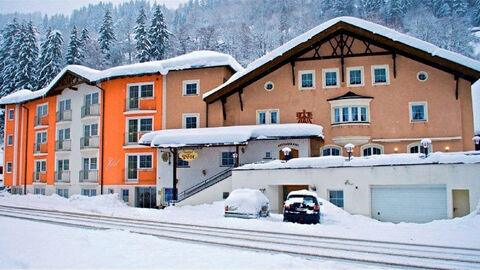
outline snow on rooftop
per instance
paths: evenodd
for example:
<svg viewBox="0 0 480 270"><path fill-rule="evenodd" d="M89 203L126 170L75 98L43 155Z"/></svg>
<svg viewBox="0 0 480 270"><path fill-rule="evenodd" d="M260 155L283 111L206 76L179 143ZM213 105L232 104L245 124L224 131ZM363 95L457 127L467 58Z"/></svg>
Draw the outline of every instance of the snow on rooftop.
<svg viewBox="0 0 480 270"><path fill-rule="evenodd" d="M475 70L480 71L480 62L460 54L440 48L435 45L430 43L399 32L390 28L358 18L345 16L346 17L338 17L325 22L302 34L284 44L261 57L251 63L242 71L235 73L228 81L214 89L204 94L203 99L209 96L261 66L282 55L296 46L309 40L316 35L337 23L342 22L347 23L376 34L389 38L394 41L419 49L431 54L433 56L437 56L465 66Z"/></svg>
<svg viewBox="0 0 480 270"><path fill-rule="evenodd" d="M153 147L176 147L200 145L222 145L243 144L250 140L273 139L284 137L323 137L323 127L318 125L310 124L276 124L272 125L261 125L239 126L207 128L187 129L175 129L161 130L148 133L142 136L139 143L142 144L149 144Z"/></svg>
<svg viewBox="0 0 480 270"><path fill-rule="evenodd" d="M237 168L237 170L269 169L282 169L305 168L321 168L344 167L386 166L401 165L430 164L465 164L480 163L480 151L473 151L469 152L450 152L452 153L437 152L430 154L426 159L423 154L407 154L403 153L399 154L390 154L376 155L365 157L354 157L349 161L347 157L339 156L312 157L308 158L295 158L288 161L276 160L270 162L264 163L247 164L241 167Z"/></svg>

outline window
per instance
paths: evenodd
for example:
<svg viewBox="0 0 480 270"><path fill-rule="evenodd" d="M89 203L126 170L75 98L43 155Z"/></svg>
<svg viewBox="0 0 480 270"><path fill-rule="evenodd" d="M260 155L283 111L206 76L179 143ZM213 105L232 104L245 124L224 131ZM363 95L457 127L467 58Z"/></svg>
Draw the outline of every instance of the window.
<svg viewBox="0 0 480 270"><path fill-rule="evenodd" d="M96 196L96 189L82 189L82 195L84 196L93 197L91 196Z"/></svg>
<svg viewBox="0 0 480 270"><path fill-rule="evenodd" d="M421 102L417 103L409 103L410 111L410 121L413 122L426 122L428 118L427 117L427 103L425 102Z"/></svg>
<svg viewBox="0 0 480 270"><path fill-rule="evenodd" d="M199 95L199 81L197 80L193 80L195 81L184 81L183 84L183 95L185 96L196 95L194 96Z"/></svg>
<svg viewBox="0 0 480 270"><path fill-rule="evenodd" d="M274 89L274 83L270 81L266 82L264 86L265 90L270 91Z"/></svg>
<svg viewBox="0 0 480 270"><path fill-rule="evenodd" d="M7 173L11 173L12 171L12 162L7 162L6 165L6 171Z"/></svg>
<svg viewBox="0 0 480 270"><path fill-rule="evenodd" d="M363 74L363 67L349 67L351 68L347 68L347 76L348 86L362 86L364 85Z"/></svg>
<svg viewBox="0 0 480 270"><path fill-rule="evenodd" d="M140 119L140 130L141 132L152 131L153 129L153 119L151 118L143 118L145 119Z"/></svg>
<svg viewBox="0 0 480 270"><path fill-rule="evenodd" d="M279 122L279 110L277 109L273 109L275 110L258 110L257 113L257 124L261 125L264 124L278 124Z"/></svg>
<svg viewBox="0 0 480 270"><path fill-rule="evenodd" d="M39 160L35 161L35 172L46 172L46 161L44 160Z"/></svg>
<svg viewBox="0 0 480 270"><path fill-rule="evenodd" d="M361 147L363 156L366 156L379 155L383 153L383 147L379 146L371 145L369 145Z"/></svg>
<svg viewBox="0 0 480 270"><path fill-rule="evenodd" d="M152 98L153 96L153 84L144 84L140 86L140 97L143 98Z"/></svg>
<svg viewBox="0 0 480 270"><path fill-rule="evenodd" d="M60 171L69 171L69 159L65 159L61 160L57 160L57 170Z"/></svg>
<svg viewBox="0 0 480 270"><path fill-rule="evenodd" d="M425 153L425 148L420 144L422 143L414 143L407 146L407 149L409 153ZM431 145L430 143L428 152L431 153L433 152L432 143Z"/></svg>
<svg viewBox="0 0 480 270"><path fill-rule="evenodd" d="M59 103L58 107L59 111L64 111L71 110L71 100L69 99L65 99L67 100L63 100L59 101Z"/></svg>
<svg viewBox="0 0 480 270"><path fill-rule="evenodd" d="M98 125L96 122L95 124L85 125L84 126L84 137L87 137L98 136Z"/></svg>
<svg viewBox="0 0 480 270"><path fill-rule="evenodd" d="M378 66L372 66L372 85L377 85L388 84L389 82L389 69L388 65L382 65Z"/></svg>
<svg viewBox="0 0 480 270"><path fill-rule="evenodd" d="M184 114L183 117L183 127L187 129L192 128L198 128L199 126L199 122L198 124L199 118L199 114Z"/></svg>
<svg viewBox="0 0 480 270"><path fill-rule="evenodd" d="M329 193L329 200L330 202L338 207L344 208L344 197L343 190L330 190Z"/></svg>
<svg viewBox="0 0 480 270"><path fill-rule="evenodd" d="M341 148L337 146L325 146L327 147L323 147L321 152L322 154L322 156L340 156L342 151L341 152Z"/></svg>
<svg viewBox="0 0 480 270"><path fill-rule="evenodd" d="M148 132L149 132L153 130L153 118L146 118L134 119L131 118L127 119L127 143L137 143L141 134Z"/></svg>
<svg viewBox="0 0 480 270"><path fill-rule="evenodd" d="M8 120L13 120L14 118L14 109L9 109L8 112Z"/></svg>
<svg viewBox="0 0 480 270"><path fill-rule="evenodd" d="M417 73L417 79L422 82L426 81L428 78L428 73L424 71L419 71L421 72Z"/></svg>
<svg viewBox="0 0 480 270"><path fill-rule="evenodd" d="M338 81L339 83L338 73L339 75L338 68L333 68L335 69L323 69L323 87L326 88L337 87L339 86Z"/></svg>
<svg viewBox="0 0 480 270"><path fill-rule="evenodd" d="M271 152L266 152L265 155L264 159L271 159L272 157L271 156Z"/></svg>
<svg viewBox="0 0 480 270"><path fill-rule="evenodd" d="M56 189L57 196L58 195L62 197L66 198L70 197L68 196L69 190L67 189Z"/></svg>
<svg viewBox="0 0 480 270"><path fill-rule="evenodd" d="M44 104L38 105L37 108L37 117L43 117L47 115L48 113L48 104L46 103Z"/></svg>
<svg viewBox="0 0 480 270"><path fill-rule="evenodd" d="M334 124L343 123L354 123L369 122L368 115L369 115L368 110L368 106L345 106L343 107L339 107L333 108L333 119L332 119Z"/></svg>
<svg viewBox="0 0 480 270"><path fill-rule="evenodd" d="M236 152L222 152L221 155L221 166L233 166L235 163L235 159L234 161L233 154Z"/></svg>
<svg viewBox="0 0 480 270"><path fill-rule="evenodd" d="M98 104L99 102L99 93L97 92L94 93L86 94L84 100L84 104L87 105Z"/></svg>
<svg viewBox="0 0 480 270"><path fill-rule="evenodd" d="M36 143L39 144L45 144L47 141L47 132L45 131L41 131L43 132L37 132L36 135Z"/></svg>
<svg viewBox="0 0 480 270"><path fill-rule="evenodd" d="M13 135L8 135L7 138L7 145L9 146L13 145Z"/></svg>
<svg viewBox="0 0 480 270"><path fill-rule="evenodd" d="M314 89L315 87L315 72L313 71L301 71L299 72L300 82L300 89Z"/></svg>
<svg viewBox="0 0 480 270"><path fill-rule="evenodd" d="M59 129L57 133L57 138L59 141L70 140L70 128L66 128L64 129Z"/></svg>
<svg viewBox="0 0 480 270"><path fill-rule="evenodd" d="M189 162L187 161L185 161L179 157L177 159L177 167L189 167Z"/></svg>
<svg viewBox="0 0 480 270"><path fill-rule="evenodd" d="M122 198L124 202L128 203L129 201L129 190L127 189L122 189Z"/></svg>
<svg viewBox="0 0 480 270"><path fill-rule="evenodd" d="M140 155L139 158L139 168L142 169L151 169L152 167L152 155Z"/></svg>
<svg viewBox="0 0 480 270"><path fill-rule="evenodd" d="M45 195L45 188L34 188L34 194L39 195Z"/></svg>

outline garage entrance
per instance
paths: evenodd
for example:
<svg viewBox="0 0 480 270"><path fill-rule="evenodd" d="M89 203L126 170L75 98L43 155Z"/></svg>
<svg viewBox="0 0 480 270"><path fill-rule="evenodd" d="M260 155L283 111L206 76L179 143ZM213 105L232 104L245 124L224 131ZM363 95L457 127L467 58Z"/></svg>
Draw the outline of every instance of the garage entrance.
<svg viewBox="0 0 480 270"><path fill-rule="evenodd" d="M286 199L288 195L290 192L304 189L308 190L308 185L283 185L283 197L282 206L283 208L283 203Z"/></svg>
<svg viewBox="0 0 480 270"><path fill-rule="evenodd" d="M387 185L383 186L371 186L371 216L379 221L394 222L408 222L423 223L438 219L443 219L447 218L447 206L446 185Z"/></svg>

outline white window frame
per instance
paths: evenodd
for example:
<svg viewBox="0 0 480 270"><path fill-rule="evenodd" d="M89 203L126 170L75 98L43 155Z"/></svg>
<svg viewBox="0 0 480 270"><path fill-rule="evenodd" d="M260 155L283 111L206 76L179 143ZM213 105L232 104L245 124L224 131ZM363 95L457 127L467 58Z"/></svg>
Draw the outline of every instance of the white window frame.
<svg viewBox="0 0 480 270"><path fill-rule="evenodd" d="M421 82L425 82L427 81L429 77L428 72L424 71L419 71L416 76L417 80ZM426 77L425 80L421 80L420 81L419 76L422 72Z"/></svg>
<svg viewBox="0 0 480 270"><path fill-rule="evenodd" d="M8 112L8 120L14 120L14 109L9 109Z"/></svg>
<svg viewBox="0 0 480 270"><path fill-rule="evenodd" d="M12 173L13 163L11 162L6 162L6 167L5 169L6 173Z"/></svg>
<svg viewBox="0 0 480 270"><path fill-rule="evenodd" d="M182 82L183 88L183 92L182 90L183 96L199 96L200 94L200 80L185 80ZM186 91L187 90L186 87L187 84L193 84L194 82L197 86L197 93L195 94L187 94Z"/></svg>
<svg viewBox="0 0 480 270"><path fill-rule="evenodd" d="M137 120L137 133L148 132L154 131L154 117L152 116L149 116L145 117L127 117L126 120L125 129L125 133L128 134L129 130L129 120ZM144 119L151 119L152 121L152 130L148 131L141 131L141 120Z"/></svg>
<svg viewBox="0 0 480 270"><path fill-rule="evenodd" d="M410 123L424 123L428 122L428 105L426 101L423 101L419 102L409 102L409 117ZM412 106L414 106L415 105L423 105L424 107L424 113L425 119L423 120L413 120L412 117Z"/></svg>
<svg viewBox="0 0 480 270"><path fill-rule="evenodd" d="M199 128L200 126L200 114L198 113L185 113L183 114L182 115L182 125L183 129L186 129L186 118L189 117L196 117L196 128Z"/></svg>
<svg viewBox="0 0 480 270"><path fill-rule="evenodd" d="M10 134L8 135L7 136L7 146L12 146L13 144L13 136L14 135Z"/></svg>
<svg viewBox="0 0 480 270"><path fill-rule="evenodd" d="M366 99L347 99L328 101L331 105L331 124L336 125L349 125L347 124L355 125L370 124L372 120L370 112L370 103L371 99L364 98ZM347 107L349 108L349 117L351 120L351 107L359 107L359 115L361 115L361 107L366 107L367 121L354 121L356 122L351 121L343 122L342 120L343 116L343 112L342 108ZM335 111L336 107L340 109L340 122L335 122Z"/></svg>
<svg viewBox="0 0 480 270"><path fill-rule="evenodd" d="M417 146L419 147L419 155L421 152L420 148L423 148L422 144L419 142L414 142L416 143L412 143L408 145L407 144L406 153L411 153L410 150L410 148ZM433 144L430 144L429 147L429 153L433 153Z"/></svg>
<svg viewBox="0 0 480 270"><path fill-rule="evenodd" d="M36 159L38 160L34 160L34 172L39 173L46 173L47 165L47 160L45 159ZM42 163L45 162L45 170L42 170L42 165L40 165L40 171L36 171L37 165L37 163Z"/></svg>
<svg viewBox="0 0 480 270"><path fill-rule="evenodd" d="M41 103L43 104L38 104L36 107L36 116L39 117L43 117L48 116L48 103ZM46 114L44 115L40 115L39 112L39 108L42 107L46 107Z"/></svg>
<svg viewBox="0 0 480 270"><path fill-rule="evenodd" d="M267 81L264 85L264 89L267 91L273 91L275 87L274 83L271 81ZM268 85L271 84L272 86L272 88L270 89L267 88L267 84Z"/></svg>
<svg viewBox="0 0 480 270"><path fill-rule="evenodd" d="M372 85L389 85L390 83L389 69L389 65L387 64L385 65L372 65L371 68L371 75ZM376 83L375 80L375 69L381 69L379 68L384 68L386 71L386 82L380 82Z"/></svg>
<svg viewBox="0 0 480 270"><path fill-rule="evenodd" d="M380 148L381 152L380 154L384 154L384 146L382 145L370 143L371 144L362 145L360 150L361 152L361 156L364 156L364 151L366 148L375 147ZM373 150L372 152L372 157L373 155Z"/></svg>
<svg viewBox="0 0 480 270"><path fill-rule="evenodd" d="M37 138L38 134L45 133L45 141L41 141L40 144L47 144L48 142L48 131L46 130L41 131L35 132L35 143L37 143Z"/></svg>
<svg viewBox="0 0 480 270"><path fill-rule="evenodd" d="M338 88L340 87L339 76L339 68L329 68L325 69L322 69L322 84L323 88ZM337 84L333 86L327 86L326 83L326 73L328 72L336 72L336 80Z"/></svg>
<svg viewBox="0 0 480 270"><path fill-rule="evenodd" d="M129 153L125 154L125 176L124 174L125 179L128 179L128 162L128 158L131 156L136 156L137 158L136 171L137 169L137 178L135 179L129 179L130 180L136 180L136 182L133 181L128 183L138 183L139 180L138 171L152 171L154 166L154 161L153 154L151 153L146 152L142 153ZM152 167L150 168L140 168L140 156L147 156L145 155L151 156L152 162Z"/></svg>
<svg viewBox="0 0 480 270"><path fill-rule="evenodd" d="M347 83L348 87L363 87L365 84L365 78L364 67L362 66L358 66L356 67L347 67ZM352 70L360 70L361 72L361 84L350 84L350 71L354 71Z"/></svg>
<svg viewBox="0 0 480 270"><path fill-rule="evenodd" d="M343 151L342 147L341 147L337 145L325 145L320 148L320 156L324 156L323 153L323 152L325 149L334 148L339 150L340 151L340 155L338 156L343 156ZM334 155L330 155L328 156L332 156Z"/></svg>
<svg viewBox="0 0 480 270"><path fill-rule="evenodd" d="M259 125L278 124L280 123L280 110L278 109L264 109L260 110L256 110L256 124ZM271 114L272 112L276 112L277 114L277 123L271 123ZM260 118L259 116L261 112L265 112L265 124L260 124Z"/></svg>
<svg viewBox="0 0 480 270"><path fill-rule="evenodd" d="M71 140L72 133L72 129L69 127L65 127L63 128L58 128L57 131L56 136L56 140L63 141L67 140ZM63 135L63 138L60 138L59 135L59 131L61 131L62 129L63 133L62 131ZM65 130L69 130L69 136L67 139L65 135L66 134Z"/></svg>
<svg viewBox="0 0 480 270"><path fill-rule="evenodd" d="M316 81L315 70L302 70L298 72L298 84L299 90L312 90L316 89ZM309 74L311 73L312 75L312 87L302 87L302 75L305 74Z"/></svg>
<svg viewBox="0 0 480 270"><path fill-rule="evenodd" d="M65 98L67 99L58 100L58 108L57 108L59 112L62 111L67 111L72 109L72 102L70 98ZM61 105L63 101L63 103L65 108L65 105L67 101L70 101L70 109L65 109L61 110Z"/></svg>
<svg viewBox="0 0 480 270"><path fill-rule="evenodd" d="M236 151L232 151L227 149L228 150L219 152L220 154L220 165L218 166L223 167L231 167L235 165L235 157L234 159L233 155L235 152ZM229 165L228 164L226 165L223 164L223 153L232 153L233 164Z"/></svg>
<svg viewBox="0 0 480 270"><path fill-rule="evenodd" d="M133 83L131 83L127 84L127 96L126 94L127 99L127 101L130 96L130 87L133 86L137 86L139 87L138 92L138 99L154 99L155 97L155 84L152 80L151 82ZM152 97L142 97L141 94L141 86L143 86L144 85L152 85L153 90L152 91Z"/></svg>

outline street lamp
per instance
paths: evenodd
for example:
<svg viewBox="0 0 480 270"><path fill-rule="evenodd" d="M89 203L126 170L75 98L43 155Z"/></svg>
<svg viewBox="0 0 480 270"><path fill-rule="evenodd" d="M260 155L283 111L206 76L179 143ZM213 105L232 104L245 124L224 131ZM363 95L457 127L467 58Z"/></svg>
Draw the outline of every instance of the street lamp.
<svg viewBox="0 0 480 270"><path fill-rule="evenodd" d="M475 145L475 149L476 151L480 151L480 134L476 135L471 139L473 140Z"/></svg>
<svg viewBox="0 0 480 270"><path fill-rule="evenodd" d="M351 143L349 143L344 146L348 154L349 162L351 159L351 155L355 146Z"/></svg>
<svg viewBox="0 0 480 270"><path fill-rule="evenodd" d="M284 147L282 150L282 151L284 154L284 158L287 162L290 158L291 148L287 147Z"/></svg>
<svg viewBox="0 0 480 270"><path fill-rule="evenodd" d="M431 143L431 139L425 138L421 140L421 144L424 149L425 155L425 157L428 157L428 150L432 142Z"/></svg>

